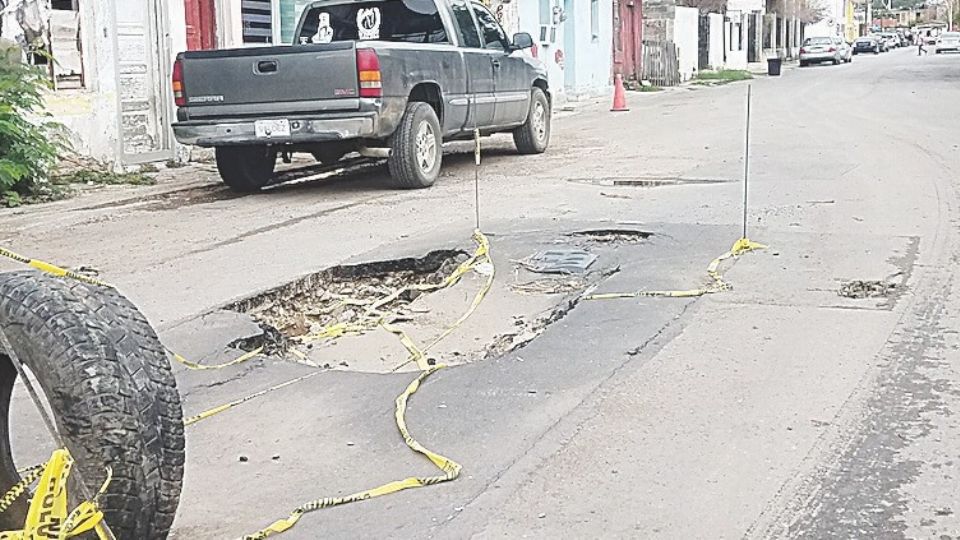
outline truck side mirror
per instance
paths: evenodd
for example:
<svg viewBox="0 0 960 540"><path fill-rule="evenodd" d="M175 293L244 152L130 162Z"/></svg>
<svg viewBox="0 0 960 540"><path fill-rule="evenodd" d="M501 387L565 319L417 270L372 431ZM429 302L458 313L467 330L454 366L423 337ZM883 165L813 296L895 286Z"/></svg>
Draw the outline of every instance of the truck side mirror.
<svg viewBox="0 0 960 540"><path fill-rule="evenodd" d="M512 47L516 50L521 50L531 48L533 47L534 43L532 36L526 32L519 32L521 33L516 33L513 37Z"/></svg>

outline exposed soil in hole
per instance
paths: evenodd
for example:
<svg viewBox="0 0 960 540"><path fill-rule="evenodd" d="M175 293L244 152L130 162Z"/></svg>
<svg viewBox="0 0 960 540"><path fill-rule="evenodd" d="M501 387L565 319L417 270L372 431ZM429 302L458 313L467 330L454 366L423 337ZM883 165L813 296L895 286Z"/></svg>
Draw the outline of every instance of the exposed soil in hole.
<svg viewBox="0 0 960 540"><path fill-rule="evenodd" d="M644 231L628 229L599 229L597 230L591 230L579 231L571 233L568 236L588 239L595 242L602 243L639 243L653 236L654 233Z"/></svg>
<svg viewBox="0 0 960 540"><path fill-rule="evenodd" d="M250 349L263 345L276 351L284 351L286 346L282 338L299 337L338 323L358 322L366 307L400 289L410 285L438 284L450 275L468 256L465 252L456 250L442 250L432 252L422 258L411 258L333 267L236 303L225 308L249 314L260 321L266 330L262 343L250 343L238 344L241 348ZM395 312L421 295L419 291L409 291L392 302L381 307L380 312Z"/></svg>
<svg viewBox="0 0 960 540"><path fill-rule="evenodd" d="M840 296L854 299L877 298L887 298L892 296L898 292L899 288L897 284L888 282L878 281L871 281L856 280L848 282L842 283L838 293Z"/></svg>
<svg viewBox="0 0 960 540"><path fill-rule="evenodd" d="M653 188L657 187L687 185L704 185L728 183L731 180L723 179L697 178L676 177L597 177L593 178L566 178L568 182L596 185L600 186Z"/></svg>

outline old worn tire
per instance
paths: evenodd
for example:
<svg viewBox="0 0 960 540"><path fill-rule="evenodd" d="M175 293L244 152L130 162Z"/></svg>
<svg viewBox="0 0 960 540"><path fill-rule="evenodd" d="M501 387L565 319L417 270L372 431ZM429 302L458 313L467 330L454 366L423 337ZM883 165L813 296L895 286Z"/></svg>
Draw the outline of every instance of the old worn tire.
<svg viewBox="0 0 960 540"><path fill-rule="evenodd" d="M165 538L168 530L159 511L163 486L162 465L162 432L155 416L157 399L152 396L147 370L131 362L118 333L103 322L102 316L88 306L67 281L33 272L0 273L0 322L21 359L35 376L50 405L60 433L77 462L77 466L91 490L96 490L104 479L106 466L112 468L113 480L101 502L108 523L118 538ZM10 360L0 356L0 491L20 480L11 456L9 415L10 395L16 379ZM0 516L0 530L22 527L27 501L21 500ZM79 493L71 493L75 503Z"/></svg>
<svg viewBox="0 0 960 540"><path fill-rule="evenodd" d="M322 148L312 152L313 157L319 162L325 165L331 165L340 161L348 152L345 150L333 147L328 148Z"/></svg>
<svg viewBox="0 0 960 540"><path fill-rule="evenodd" d="M543 90L538 87L533 87L531 95L530 109L525 123L514 130L513 135L515 146L520 154L537 154L545 152L549 144L551 129L551 110L549 101Z"/></svg>
<svg viewBox="0 0 960 540"><path fill-rule="evenodd" d="M276 163L276 151L268 147L262 146L226 146L215 148L217 168L223 182L234 191L242 193L249 193L258 191L265 186L272 180Z"/></svg>
<svg viewBox="0 0 960 540"><path fill-rule="evenodd" d="M442 135L436 113L429 104L421 102L409 102L400 124L390 139L391 154L388 160L388 167L395 187L403 189L420 189L432 186L438 178L442 163ZM420 136L425 136L423 130L430 130L433 137L432 151L418 156L418 149L421 145L427 150L429 145L420 140ZM432 155L432 165L426 160Z"/></svg>
<svg viewBox="0 0 960 540"><path fill-rule="evenodd" d="M157 497L154 532L159 534L154 538L164 538L171 527L179 504L185 461L185 445L182 406L168 355L153 328L135 305L112 287L93 286L77 281L71 281L66 283L83 303L98 315L108 330L121 363L129 373L139 395L143 397L142 410L146 412L143 424L154 423L159 434L160 470L160 482Z"/></svg>

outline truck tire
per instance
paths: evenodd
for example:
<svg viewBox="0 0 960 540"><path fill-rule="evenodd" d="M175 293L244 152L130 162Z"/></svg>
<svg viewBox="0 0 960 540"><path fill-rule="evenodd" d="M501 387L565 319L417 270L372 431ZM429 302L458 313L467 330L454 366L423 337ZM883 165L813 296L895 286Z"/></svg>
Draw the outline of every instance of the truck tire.
<svg viewBox="0 0 960 540"><path fill-rule="evenodd" d="M312 152L313 157L319 162L325 165L331 165L340 161L348 152L342 149L334 147L321 147L321 148Z"/></svg>
<svg viewBox="0 0 960 540"><path fill-rule="evenodd" d="M33 272L0 273L0 322L20 358L34 375L48 402L59 431L91 491L98 489L108 466L112 469L113 479L101 502L107 522L118 538L165 538L169 530L160 511L163 486L161 430L155 414L157 397L152 396L146 368L128 365L130 347L103 320L103 315L90 308L66 280ZM10 358L0 357L0 491L19 481L10 446L10 400L16 377ZM26 500L21 499L0 516L0 530L22 528L27 506ZM73 505L80 497L75 489L71 495Z"/></svg>
<svg viewBox="0 0 960 540"><path fill-rule="evenodd" d="M65 283L82 302L100 317L100 321L106 326L118 355L118 359L127 371L138 395L142 397L143 425L154 424L153 432L159 435L152 450L160 454L159 484L154 531L163 531L163 535L154 538L165 538L173 523L180 499L185 461L184 421L180 397L167 352L149 322L134 304L112 287L96 286L76 281L69 281Z"/></svg>
<svg viewBox="0 0 960 540"><path fill-rule="evenodd" d="M224 183L234 191L242 193L249 193L256 192L268 184L273 177L276 161L276 151L268 147L262 146L227 146L215 148L216 162L219 173Z"/></svg>
<svg viewBox="0 0 960 540"><path fill-rule="evenodd" d="M545 152L549 144L551 129L551 110L549 101L541 88L535 86L531 93L530 109L525 123L513 131L513 136L516 147L520 154L539 154Z"/></svg>
<svg viewBox="0 0 960 540"><path fill-rule="evenodd" d="M388 161L388 167L395 187L403 189L420 189L432 186L438 177L441 168L443 151L442 146L442 135L436 113L429 104L422 102L409 102L403 117L397 129L390 139L391 152Z"/></svg>

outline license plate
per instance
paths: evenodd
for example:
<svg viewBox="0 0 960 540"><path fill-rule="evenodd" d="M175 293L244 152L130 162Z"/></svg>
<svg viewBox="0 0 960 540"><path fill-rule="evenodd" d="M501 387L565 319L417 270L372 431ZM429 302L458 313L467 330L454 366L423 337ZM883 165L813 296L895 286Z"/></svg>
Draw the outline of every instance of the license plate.
<svg viewBox="0 0 960 540"><path fill-rule="evenodd" d="M266 138L289 137L291 133L289 120L283 119L281 120L261 120L255 121L255 133L257 138Z"/></svg>

